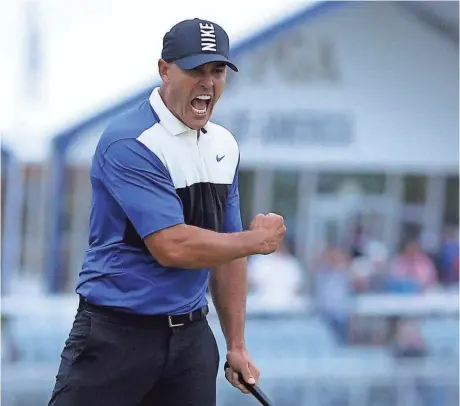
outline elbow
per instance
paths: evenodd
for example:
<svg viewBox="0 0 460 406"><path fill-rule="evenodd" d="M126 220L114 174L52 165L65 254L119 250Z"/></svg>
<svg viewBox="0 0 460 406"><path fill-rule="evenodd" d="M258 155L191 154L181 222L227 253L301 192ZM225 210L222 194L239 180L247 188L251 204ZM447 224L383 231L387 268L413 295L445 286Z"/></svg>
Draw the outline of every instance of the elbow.
<svg viewBox="0 0 460 406"><path fill-rule="evenodd" d="M184 266L184 262L181 255L180 251L176 248L166 249L161 250L154 255L156 260L161 266L169 268L179 268Z"/></svg>
<svg viewBox="0 0 460 406"><path fill-rule="evenodd" d="M190 254L183 250L177 247L168 251L164 251L159 255L155 256L155 258L160 265L166 268L190 269L194 269L198 270L205 267L203 263L190 255Z"/></svg>
<svg viewBox="0 0 460 406"><path fill-rule="evenodd" d="M195 263L194 259L191 254L182 248L180 244L175 244L171 246L171 247L157 251L154 256L155 260L162 266L166 268L193 269L197 269L201 268L201 265Z"/></svg>

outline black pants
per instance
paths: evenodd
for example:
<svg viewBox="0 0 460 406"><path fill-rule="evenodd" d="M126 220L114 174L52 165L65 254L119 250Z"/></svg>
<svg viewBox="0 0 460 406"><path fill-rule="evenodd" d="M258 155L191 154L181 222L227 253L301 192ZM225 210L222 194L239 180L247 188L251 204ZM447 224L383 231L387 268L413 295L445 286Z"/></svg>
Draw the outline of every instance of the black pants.
<svg viewBox="0 0 460 406"><path fill-rule="evenodd" d="M126 316L121 320L116 316L103 314L79 308L69 336L61 355L61 362L49 406L205 406L216 406L216 381L219 363L219 353L213 333L205 318L180 327L171 328L164 322L126 321Z"/></svg>

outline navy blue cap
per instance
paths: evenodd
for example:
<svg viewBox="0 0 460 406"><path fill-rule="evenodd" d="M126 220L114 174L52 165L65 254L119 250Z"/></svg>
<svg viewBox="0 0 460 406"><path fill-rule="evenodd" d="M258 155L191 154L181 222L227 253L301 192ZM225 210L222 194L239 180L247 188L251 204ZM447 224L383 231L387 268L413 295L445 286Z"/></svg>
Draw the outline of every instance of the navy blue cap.
<svg viewBox="0 0 460 406"><path fill-rule="evenodd" d="M227 34L224 29L217 24L212 22L195 18L195 19L182 21L177 24L164 36L163 43L162 58L167 62L174 62L181 68L185 70L193 69L206 63L215 62L221 62L227 64L233 71L238 71L237 67L228 59L229 55L229 39Z"/></svg>

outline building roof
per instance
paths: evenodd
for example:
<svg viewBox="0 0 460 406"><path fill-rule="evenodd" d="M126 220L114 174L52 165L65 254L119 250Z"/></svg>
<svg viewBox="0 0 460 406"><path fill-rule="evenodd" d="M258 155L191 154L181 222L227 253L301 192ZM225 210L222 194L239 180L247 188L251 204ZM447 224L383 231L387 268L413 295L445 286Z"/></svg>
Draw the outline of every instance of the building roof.
<svg viewBox="0 0 460 406"><path fill-rule="evenodd" d="M404 1L398 3L400 6L405 8L413 14L413 15L457 44L459 43L459 1Z"/></svg>
<svg viewBox="0 0 460 406"><path fill-rule="evenodd" d="M238 42L231 50L232 57L238 57L250 51L259 45L269 41L281 33L312 18L315 18L328 11L348 3L348 1L319 1L315 2L307 2L303 8L274 24L270 25ZM458 44L459 28L459 1L420 1L418 2L397 2L398 6L404 8L415 17L432 29ZM118 113L147 97L153 88L160 83L154 83L121 99L106 108L101 110L72 126L53 136L53 147L62 152L70 144L79 137L82 132Z"/></svg>

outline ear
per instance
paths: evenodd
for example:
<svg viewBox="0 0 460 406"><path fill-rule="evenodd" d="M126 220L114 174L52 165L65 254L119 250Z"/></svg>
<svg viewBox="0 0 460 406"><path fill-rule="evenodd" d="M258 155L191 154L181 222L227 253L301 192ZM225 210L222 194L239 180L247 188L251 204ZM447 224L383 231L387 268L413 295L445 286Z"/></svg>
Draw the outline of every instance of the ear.
<svg viewBox="0 0 460 406"><path fill-rule="evenodd" d="M162 59L159 59L158 64L159 75L164 83L169 83L170 79L169 78L169 63L168 63Z"/></svg>

